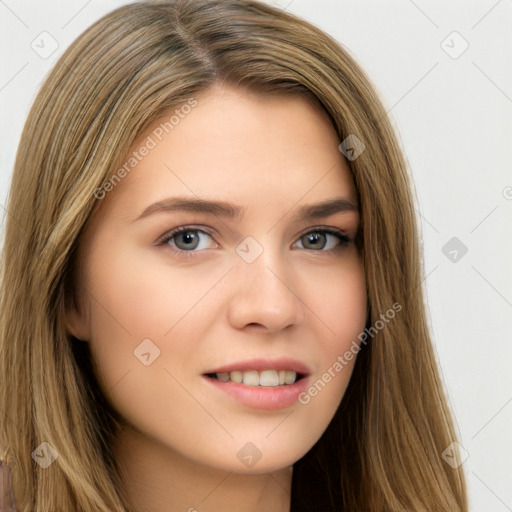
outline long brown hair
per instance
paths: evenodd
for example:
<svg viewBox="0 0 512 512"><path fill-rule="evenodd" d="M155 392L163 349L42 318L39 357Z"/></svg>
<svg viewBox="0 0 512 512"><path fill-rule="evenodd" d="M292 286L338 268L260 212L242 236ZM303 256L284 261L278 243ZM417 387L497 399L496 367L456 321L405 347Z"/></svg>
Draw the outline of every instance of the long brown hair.
<svg viewBox="0 0 512 512"><path fill-rule="evenodd" d="M94 192L111 178L135 138L154 120L220 81L269 93L304 94L315 99L328 114L341 142L353 134L366 146L356 159L347 159L358 194L361 218L359 242L367 283L369 328L396 302L402 306L400 313L361 347L347 392L328 429L311 451L293 466L292 510L342 510L363 511L432 510L468 511L463 467L453 468L443 461L441 454L457 438L435 357L426 318L412 186L403 153L372 83L344 47L317 28L286 12L254 0L171 0L128 4L103 17L81 35L60 58L43 85L30 112L20 142L12 180L2 260L0 354L0 448L11 469L15 496L20 512L128 511L110 448L118 420L101 395L86 349L66 333L63 316L73 302L73 266L77 245L84 227L99 203ZM59 453L55 463L43 470L30 454L44 441Z"/></svg>

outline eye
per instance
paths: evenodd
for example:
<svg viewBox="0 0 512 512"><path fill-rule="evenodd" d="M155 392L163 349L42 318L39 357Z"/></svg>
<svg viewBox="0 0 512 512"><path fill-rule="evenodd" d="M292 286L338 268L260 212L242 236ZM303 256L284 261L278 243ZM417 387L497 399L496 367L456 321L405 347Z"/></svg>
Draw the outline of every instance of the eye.
<svg viewBox="0 0 512 512"><path fill-rule="evenodd" d="M211 234L204 230L191 227L192 226L180 226L165 234L157 241L157 245L169 245L173 250L189 252L208 248L208 244L206 238L211 238Z"/></svg>
<svg viewBox="0 0 512 512"><path fill-rule="evenodd" d="M340 231L331 229L322 228L313 230L310 231L301 236L298 242L301 242L304 248L308 250L313 250L328 251L340 246L347 247L350 241L349 238Z"/></svg>
<svg viewBox="0 0 512 512"><path fill-rule="evenodd" d="M197 228L193 226L180 226L163 235L157 240L156 245L162 246L166 245L179 255L191 256L201 250L218 247L216 243L213 247L209 244L209 240L213 241L212 234L206 230ZM350 244L350 239L340 231L330 228L317 228L302 235L296 243L301 244L300 249L312 250L319 252L326 252L335 250L337 248L346 247Z"/></svg>

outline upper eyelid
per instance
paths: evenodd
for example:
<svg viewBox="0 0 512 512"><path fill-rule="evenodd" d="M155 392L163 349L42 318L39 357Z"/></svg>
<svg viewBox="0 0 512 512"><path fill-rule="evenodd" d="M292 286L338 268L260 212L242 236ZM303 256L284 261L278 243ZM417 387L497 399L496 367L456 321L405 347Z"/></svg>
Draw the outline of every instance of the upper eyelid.
<svg viewBox="0 0 512 512"><path fill-rule="evenodd" d="M181 232L192 231L199 231L209 235L213 237L215 231L207 229L203 226L199 227L192 225L184 225L182 226L178 226L168 231L162 235L156 240L155 244L157 245L167 241L177 234Z"/></svg>

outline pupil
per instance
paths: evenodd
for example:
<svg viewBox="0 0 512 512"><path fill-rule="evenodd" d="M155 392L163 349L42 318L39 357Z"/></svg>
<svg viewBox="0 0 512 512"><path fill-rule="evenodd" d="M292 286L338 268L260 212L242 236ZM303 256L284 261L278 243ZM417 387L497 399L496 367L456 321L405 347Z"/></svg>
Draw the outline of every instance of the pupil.
<svg viewBox="0 0 512 512"><path fill-rule="evenodd" d="M197 245L198 238L197 235L190 231L188 232L182 233L180 237L179 236L177 242L180 242L188 249L193 248ZM178 247L180 245L177 243Z"/></svg>
<svg viewBox="0 0 512 512"><path fill-rule="evenodd" d="M316 233L311 233L307 235L308 240L308 244L315 244L322 240L322 238L326 238L324 234ZM322 248L324 245L325 244L321 244Z"/></svg>

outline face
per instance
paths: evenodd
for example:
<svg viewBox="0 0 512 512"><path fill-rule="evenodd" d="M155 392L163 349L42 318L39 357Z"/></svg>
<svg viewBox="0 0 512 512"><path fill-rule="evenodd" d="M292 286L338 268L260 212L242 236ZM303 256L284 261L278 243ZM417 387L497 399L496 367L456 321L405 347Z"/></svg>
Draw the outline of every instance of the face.
<svg viewBox="0 0 512 512"><path fill-rule="evenodd" d="M183 110L167 135L161 128L173 112L154 122L133 144L126 161L137 150L141 160L103 197L99 214L91 218L79 247L80 311L71 312L68 319L68 330L79 339L88 340L104 394L126 422L127 428L168 456L177 456L208 467L242 473L261 473L291 466L312 447L328 426L346 390L355 360L337 359L353 346L366 321L366 292L362 261L354 243L359 223L356 191L348 168L338 148L339 140L326 115L306 99L288 95L257 95L241 89L216 86L196 98L195 107Z"/></svg>

